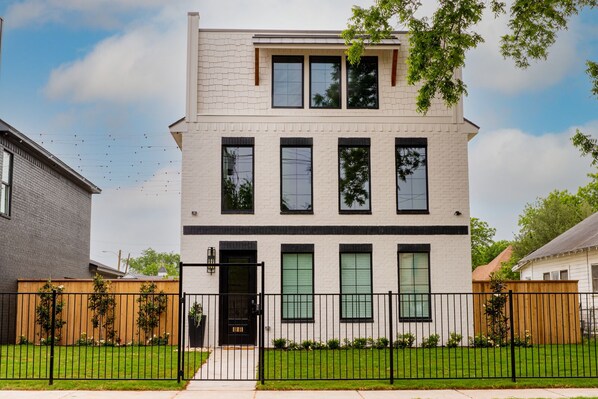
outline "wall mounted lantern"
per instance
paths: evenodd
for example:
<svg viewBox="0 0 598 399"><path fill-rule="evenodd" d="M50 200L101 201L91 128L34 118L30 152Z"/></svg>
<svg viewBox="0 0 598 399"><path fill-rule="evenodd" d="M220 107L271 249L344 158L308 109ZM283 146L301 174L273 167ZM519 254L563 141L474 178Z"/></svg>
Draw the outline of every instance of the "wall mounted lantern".
<svg viewBox="0 0 598 399"><path fill-rule="evenodd" d="M207 271L210 275L211 274L215 273L215 266L214 266L216 262L216 252L214 247L208 247L207 252L207 262L208 266L207 267Z"/></svg>

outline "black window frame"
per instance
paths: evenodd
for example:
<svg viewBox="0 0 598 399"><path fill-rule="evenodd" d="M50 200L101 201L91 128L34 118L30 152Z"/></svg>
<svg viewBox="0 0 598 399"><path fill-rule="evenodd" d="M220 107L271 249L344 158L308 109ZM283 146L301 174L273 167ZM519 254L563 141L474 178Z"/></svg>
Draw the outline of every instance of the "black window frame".
<svg viewBox="0 0 598 399"><path fill-rule="evenodd" d="M371 109L375 110L379 109L380 99L380 87L379 64L379 60L378 56L362 56L359 63L366 61L375 60L376 69L376 102L375 106L371 107L360 107L350 106L349 101L350 86L349 81L350 69L352 66L347 57L345 64L346 76L346 105L347 109Z"/></svg>
<svg viewBox="0 0 598 399"><path fill-rule="evenodd" d="M374 321L374 313L373 304L374 300L373 287L373 244L339 244L339 287L340 285L339 293L339 318L340 322L349 323L359 323L366 322L370 323ZM342 254L363 254L366 253L370 255L370 263L369 267L370 273L369 275L370 279L370 294L356 293L344 294L343 291L342 264ZM343 317L343 295L369 295L370 299L370 310L369 308L370 317Z"/></svg>
<svg viewBox="0 0 598 399"><path fill-rule="evenodd" d="M398 283L399 303L398 301L399 322L432 322L433 320L431 285L431 244L399 244L397 247L397 261ZM428 287L429 291L428 294L401 293L401 276L400 255L406 253L426 253L428 256ZM417 317L403 316L401 303L404 296L408 296L410 295L427 296L429 306L428 310L429 312L428 316Z"/></svg>
<svg viewBox="0 0 598 399"><path fill-rule="evenodd" d="M12 213L12 204L13 182L14 158L14 153L10 151L5 148L1 148L2 154L0 165L0 187L4 186L7 187L7 202L5 212L0 212L0 216L2 216L6 218L10 218ZM8 180L6 183L2 178L2 170L6 161L4 154L6 153L10 155L10 159L8 169Z"/></svg>
<svg viewBox="0 0 598 399"><path fill-rule="evenodd" d="M255 169L255 142L253 137L222 137L221 148L221 166L220 170L221 178L221 214L254 214L255 210ZM252 202L252 210L226 210L225 207L224 180L224 155L226 147L237 147L252 148L252 185L253 189Z"/></svg>
<svg viewBox="0 0 598 399"><path fill-rule="evenodd" d="M598 264L591 264L591 279L592 285L591 289L593 293L598 293Z"/></svg>
<svg viewBox="0 0 598 399"><path fill-rule="evenodd" d="M307 214L309 215L314 214L314 187L313 164L313 138L281 138L280 141L280 214ZM309 148L311 157L311 209L303 210L284 210L282 205L283 201L283 148Z"/></svg>
<svg viewBox="0 0 598 399"><path fill-rule="evenodd" d="M429 155L427 138L395 138L395 196L396 214L430 214L429 207L429 166L428 157ZM424 148L426 153L426 209L400 209L399 204L399 180L397 171L398 167L398 154L399 148Z"/></svg>
<svg viewBox="0 0 598 399"><path fill-rule="evenodd" d="M305 60L303 55L272 55L271 83L271 107L274 109L301 109L305 108ZM280 106L274 104L274 63L301 63L301 106Z"/></svg>
<svg viewBox="0 0 598 399"><path fill-rule="evenodd" d="M281 305L280 314L282 323L313 323L315 320L315 248L314 244L281 244L281 251L280 278L281 284L280 288L281 296ZM312 305L310 318L294 318L284 317L284 293L283 289L284 285L284 278L283 274L284 266L284 254L303 254L308 253L312 255L312 298L311 303ZM310 295L308 294L293 294L296 295ZM293 295L292 293L287 295Z"/></svg>
<svg viewBox="0 0 598 399"><path fill-rule="evenodd" d="M371 159L371 143L370 138L339 138L338 141L337 157L338 171L337 181L338 203L339 214L353 214L372 215L372 182ZM360 147L368 148L368 202L369 206L368 209L342 209L343 200L342 199L342 195L340 187L341 175L341 148L357 148Z"/></svg>
<svg viewBox="0 0 598 399"><path fill-rule="evenodd" d="M343 86L342 85L342 56L310 56L309 59L309 109L342 109ZM338 107L320 107L312 105L312 95L313 91L312 82L312 64L317 63L334 63L338 62L339 68L339 82Z"/></svg>

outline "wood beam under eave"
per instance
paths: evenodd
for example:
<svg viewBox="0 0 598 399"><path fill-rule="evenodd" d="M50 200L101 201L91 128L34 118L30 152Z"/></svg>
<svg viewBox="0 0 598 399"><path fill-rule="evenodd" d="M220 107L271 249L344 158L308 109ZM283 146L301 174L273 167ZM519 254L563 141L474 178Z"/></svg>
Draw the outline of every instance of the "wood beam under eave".
<svg viewBox="0 0 598 399"><path fill-rule="evenodd" d="M398 54L398 50L394 49L393 51L392 65L391 78L391 86L396 86L396 74L397 70Z"/></svg>
<svg viewBox="0 0 598 399"><path fill-rule="evenodd" d="M255 86L259 86L259 48L255 48L255 62L254 66L255 70Z"/></svg>

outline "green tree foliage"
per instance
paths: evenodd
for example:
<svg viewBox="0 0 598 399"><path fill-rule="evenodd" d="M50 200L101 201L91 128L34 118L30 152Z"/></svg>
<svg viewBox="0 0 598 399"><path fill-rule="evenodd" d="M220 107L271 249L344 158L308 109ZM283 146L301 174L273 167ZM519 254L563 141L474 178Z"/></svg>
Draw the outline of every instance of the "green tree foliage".
<svg viewBox="0 0 598 399"><path fill-rule="evenodd" d="M178 276L178 269L180 258L180 254L162 252L158 252L151 248L149 248L142 251L142 253L140 257L130 259L129 264L131 269L139 273L150 276L154 276L158 274L158 270L163 266L166 268L168 276Z"/></svg>
<svg viewBox="0 0 598 399"><path fill-rule="evenodd" d="M40 336L42 342L49 345L51 341L59 342L61 339L61 334L62 328L66 323L62 317L62 312L65 305L60 294L64 291L64 286L52 284L51 280L48 280L43 286L38 289L38 293L39 301L35 308L36 322L41 328L43 332L43 337ZM55 336L51 338L52 324L52 312L53 294L54 290L57 294L56 303L55 324Z"/></svg>
<svg viewBox="0 0 598 399"><path fill-rule="evenodd" d="M339 182L340 190L343 194L343 198L345 203L348 207L352 207L356 203L363 206L369 198L369 194L367 185L369 177L369 149L366 147L341 147L340 152L340 156L342 168L342 173Z"/></svg>
<svg viewBox="0 0 598 399"><path fill-rule="evenodd" d="M484 306L484 312L486 316L488 328L489 328L488 337L493 341L492 343L497 346L503 346L507 343L509 330L508 319L506 315L507 294L505 293L506 285L503 279L494 273L490 274L490 289L492 293L488 298Z"/></svg>
<svg viewBox="0 0 598 399"><path fill-rule="evenodd" d="M146 282L141 285L140 290L140 294L136 301L137 301L139 308L138 313L137 324L140 330L144 332L146 341L150 340L156 328L160 326L160 318L162 314L166 309L168 300L166 295L162 290L157 293L157 285L153 282ZM142 342L142 338L140 336L140 342Z"/></svg>
<svg viewBox="0 0 598 399"><path fill-rule="evenodd" d="M484 41L476 25L484 18L484 9L490 9L496 18L504 14L509 14L508 31L501 39L500 51L504 57L513 59L517 68L529 67L531 60L545 60L560 31L567 29L570 18L579 14L584 7L594 8L598 6L598 0L514 0L509 8L502 0L442 0L431 17L420 16L416 13L423 3L419 0L375 0L375 4L369 8L353 7L353 14L342 36L350 47L347 53L351 63L357 63L361 56L367 43L378 43L389 36L397 24L408 29L410 49L407 61L408 68L407 77L408 84L420 84L416 105L419 112L427 112L434 97L439 96L449 106L456 104L463 94L467 93L465 85L456 71L465 65L465 55L467 51L476 47ZM588 73L593 81L593 94L598 93L598 66L595 62L587 61Z"/></svg>
<svg viewBox="0 0 598 399"><path fill-rule="evenodd" d="M111 287L111 282L106 280L100 275L96 273L93 280L93 293L88 296L88 308L92 313L92 326L99 329L99 338L102 339L105 337L107 343L115 343L116 335L116 331L114 327L115 321L115 314L116 302L115 295L110 293Z"/></svg>
<svg viewBox="0 0 598 399"><path fill-rule="evenodd" d="M526 204L518 222L521 231L515 236L514 251L516 258L520 259L544 245L598 210L580 195L571 193L566 190L562 191L554 190L545 198L538 198L536 202ZM596 188L596 179L587 186L578 190L584 194L590 185Z"/></svg>
<svg viewBox="0 0 598 399"><path fill-rule="evenodd" d="M313 102L316 107L331 108L340 108L340 63L331 63L333 70L330 77L331 82L330 86L326 90L325 95L319 94L321 93L316 93L313 98Z"/></svg>
<svg viewBox="0 0 598 399"><path fill-rule="evenodd" d="M493 238L497 230L491 227L490 227L488 223L472 216L470 221L471 241L471 247L472 267L474 268L480 265L487 264L485 252L493 243Z"/></svg>

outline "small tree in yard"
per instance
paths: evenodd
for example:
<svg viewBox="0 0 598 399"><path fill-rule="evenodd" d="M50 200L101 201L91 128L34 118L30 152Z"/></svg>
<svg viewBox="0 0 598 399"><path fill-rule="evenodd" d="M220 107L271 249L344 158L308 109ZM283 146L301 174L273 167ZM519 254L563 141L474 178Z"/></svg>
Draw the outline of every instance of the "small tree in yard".
<svg viewBox="0 0 598 399"><path fill-rule="evenodd" d="M52 300L54 290L58 294L62 293L64 289L63 285L58 286L53 284L49 279L43 286L38 289L39 302L35 308L36 322L44 333L44 337L40 337L40 343L45 344L55 343L61 340L61 329L67 323L62 318L62 311L65 305L64 302L59 295L57 295L56 304L55 329L55 336L51 338L52 324Z"/></svg>
<svg viewBox="0 0 598 399"><path fill-rule="evenodd" d="M139 306L137 324L140 330L142 330L145 334L145 338L151 340L155 328L159 326L160 317L167 307L167 298L162 290L158 293L156 293L157 287L154 282L147 282L142 284L140 290L140 296L136 299Z"/></svg>
<svg viewBox="0 0 598 399"><path fill-rule="evenodd" d="M102 337L102 328L104 331L104 336L107 343L115 344L116 332L114 327L115 321L115 312L116 302L114 294L110 294L111 282L106 280L100 275L97 272L93 280L93 287L94 293L88 296L88 307L92 312L92 317L91 319L93 327L100 329L99 334L100 340Z"/></svg>
<svg viewBox="0 0 598 399"><path fill-rule="evenodd" d="M490 274L490 287L492 294L491 296L484 305L489 331L488 336L496 346L504 346L508 341L507 336L509 331L508 320L507 316L505 314L505 308L508 297L504 291L506 287L506 285L503 279L494 273Z"/></svg>

